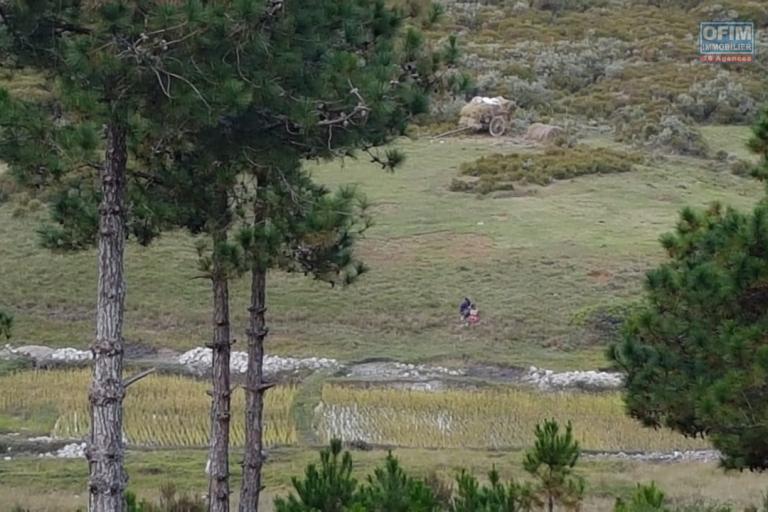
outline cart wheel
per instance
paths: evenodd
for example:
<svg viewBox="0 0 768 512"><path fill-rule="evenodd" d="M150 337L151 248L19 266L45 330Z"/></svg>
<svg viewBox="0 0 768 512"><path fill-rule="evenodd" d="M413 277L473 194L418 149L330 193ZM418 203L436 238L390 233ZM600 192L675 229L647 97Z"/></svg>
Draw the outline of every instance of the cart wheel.
<svg viewBox="0 0 768 512"><path fill-rule="evenodd" d="M491 119L489 126L489 132L491 136L496 137L502 136L505 132L507 127L507 123L505 119L501 116L496 116Z"/></svg>

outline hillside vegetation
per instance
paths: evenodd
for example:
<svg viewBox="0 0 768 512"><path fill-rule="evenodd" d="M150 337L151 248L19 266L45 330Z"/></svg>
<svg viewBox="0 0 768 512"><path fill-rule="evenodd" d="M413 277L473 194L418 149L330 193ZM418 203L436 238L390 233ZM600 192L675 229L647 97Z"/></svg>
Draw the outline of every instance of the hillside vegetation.
<svg viewBox="0 0 768 512"><path fill-rule="evenodd" d="M382 356L405 360L454 361L464 357L477 361L575 367L599 367L604 359L601 333L582 328L574 319L588 320L615 301L634 300L641 286L643 272L663 256L656 238L673 224L682 204L704 206L714 199L745 208L758 198L761 189L752 181L690 159L672 159L639 166L635 172L584 177L547 186L534 195L477 200L473 195L448 191L460 164L489 153L515 149L484 139L466 139L443 144L426 140L399 144L409 156L403 168L392 176L361 160L316 166L314 173L330 186L356 182L373 203L376 222L360 250L373 271L353 287L326 293L326 285L275 272L270 278L275 285L269 299L273 337L267 348L273 353L335 357L346 360ZM46 212L12 201L0 205L0 268L0 297L16 318L14 341L85 347L91 338L94 301L94 253L54 254L39 248L35 231ZM127 262L129 288L126 333L129 343L185 349L202 345L209 337L209 283L196 278L196 254L192 237L178 233L165 236L148 249L129 244ZM483 319L479 327L467 331L456 322L458 301L466 294L478 301ZM237 333L245 329L247 282L234 282L232 309Z"/></svg>
<svg viewBox="0 0 768 512"><path fill-rule="evenodd" d="M749 206L760 193L755 183L730 173L748 174L750 157L742 145L760 104L766 100L765 68L768 51L758 51L757 63L722 66L697 62L698 21L718 19L750 19L761 29L768 25L768 7L757 1L741 0L719 2L630 0L545 0L446 2L436 9L423 0L399 0L402 6L421 17L424 30L436 46L457 34L463 67L474 80L476 94L503 94L518 103L514 128L518 133L533 121L563 123L570 137L563 148L545 149L486 139L401 141L409 159L401 171L389 176L361 159L313 166L317 179L331 186L356 182L374 204L375 224L361 250L373 272L354 287L326 295L325 285L282 274L272 274L270 352L352 359L384 356L403 360L478 361L574 367L602 365L606 325L618 320L605 312L635 299L644 273L662 254L655 240L673 223L676 211L684 204L704 205L716 199L738 206ZM0 169L1 304L16 316L14 341L85 347L91 336L94 301L94 253L55 254L39 249L36 230L47 216L42 197L20 194ZM203 344L209 337L209 284L196 276L195 240L174 232L147 249L129 243L127 336L130 344L184 349ZM44 99L47 86L27 71L4 71L0 80L13 94ZM455 323L456 303L466 294L478 300L484 321L469 333ZM424 122L434 127L454 123L463 98L442 98ZM246 282L235 282L232 308L237 333L245 329ZM494 192L486 202L449 189ZM648 149L697 157L648 156ZM454 181L460 172L476 177Z"/></svg>
<svg viewBox="0 0 768 512"><path fill-rule="evenodd" d="M316 181L331 188L352 184L368 197L374 222L358 250L370 271L351 287L337 287L284 272L269 273L268 354L330 357L346 362L383 358L464 367L487 365L582 369L609 368L605 351L640 298L646 272L666 257L658 238L675 226L682 206L705 207L716 200L745 211L764 196L763 185L748 176L757 158L746 148L751 126L768 97L768 4L755 0L481 0L465 1L392 0L415 15L433 46L452 50L473 83L466 97L441 96L413 130L414 138L400 138L393 146L407 155L402 167L390 174L364 155L333 162L306 162ZM452 479L461 467L478 474L495 465L505 478L520 477L520 449L532 444L532 426L545 419L573 420L578 439L588 451L661 451L710 449L708 440L685 438L666 429L648 430L627 416L619 393L543 392L466 377L429 391L405 389L386 381L351 385L338 375L322 372L281 383L266 395L265 512L315 456L315 447L337 435L365 450L355 453L354 475L367 474L383 457L382 445L396 447L398 457L417 475ZM20 189L0 162L0 309L15 316L10 343L86 348L93 338L96 295L96 252L60 253L41 249L38 230L49 218L44 193ZM178 353L211 341L211 282L200 274L196 237L173 230L145 248L130 240L126 252L127 310L125 321L126 354L154 355L162 366ZM162 374L149 377L129 390L125 413L131 490L154 499L162 481L175 481L180 492L197 492L204 488L210 400L203 380ZM77 442L88 431L87 370L31 370L28 362L0 361L0 449L44 435ZM744 506L758 502L765 489L765 477L747 473L725 475L712 463L647 464L624 456L619 460L586 460L582 468L589 481L583 510L612 511L615 496L629 496L638 481L657 480L677 505L701 500ZM0 460L0 508L19 502L35 511L82 508L87 471L84 462L14 454L12 460ZM705 65L697 60L699 21L750 20L762 34L755 64ZM455 128L460 107L473 95L506 96L518 105L507 138L474 133L440 139L429 136ZM0 86L19 97L45 101L52 87L28 70L0 69ZM243 351L250 282L234 278L230 288L234 350ZM560 124L565 135L548 146L521 137L533 122ZM467 295L478 304L481 321L470 329L459 322L457 305ZM239 485L243 422L233 422L232 485ZM242 389L233 391L233 417L242 418Z"/></svg>

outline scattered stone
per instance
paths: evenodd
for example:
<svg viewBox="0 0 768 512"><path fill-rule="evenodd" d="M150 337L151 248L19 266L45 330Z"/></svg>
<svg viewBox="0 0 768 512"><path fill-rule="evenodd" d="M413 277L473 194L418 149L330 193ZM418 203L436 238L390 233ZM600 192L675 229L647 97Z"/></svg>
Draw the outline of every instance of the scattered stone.
<svg viewBox="0 0 768 512"><path fill-rule="evenodd" d="M54 349L48 347L37 345L25 345L27 346L22 346L15 349L11 348L10 350L12 354L20 355L29 357L37 361L45 359L49 357L53 353Z"/></svg>
<svg viewBox="0 0 768 512"><path fill-rule="evenodd" d="M85 458L86 442L80 443L72 443L64 446L55 452L50 452L38 455L41 457L54 458Z"/></svg>
<svg viewBox="0 0 768 512"><path fill-rule="evenodd" d="M716 462L720 460L721 456L720 452L716 450L688 450L686 451L658 452L637 452L633 453L621 452L608 452L588 453L583 455L587 459L614 460L626 460L648 462L670 463L679 462L699 462L703 463Z"/></svg>
<svg viewBox="0 0 768 512"><path fill-rule="evenodd" d="M372 362L355 365L348 370L346 376L351 378L364 379L391 380L434 380L442 377L455 376L461 376L465 374L464 369L451 369L439 366L419 365L395 362Z"/></svg>
<svg viewBox="0 0 768 512"><path fill-rule="evenodd" d="M72 348L60 348L62 349L57 349L52 352L49 357L52 360L56 361L73 362L86 361L91 359L92 355L90 351L79 350Z"/></svg>
<svg viewBox="0 0 768 512"><path fill-rule="evenodd" d="M6 345L2 352L9 357L18 356L23 356L31 358L37 363L48 361L67 362L77 362L86 361L91 359L91 352L80 350L73 348L62 348L56 349L49 347L38 345L27 345L16 348Z"/></svg>
<svg viewBox="0 0 768 512"><path fill-rule="evenodd" d="M534 366L529 368L528 373L521 378L522 382L534 385L539 389L545 391L571 388L575 388L587 390L604 390L620 388L623 384L623 376L618 372L582 371L554 372L551 370L540 369Z"/></svg>
<svg viewBox="0 0 768 512"><path fill-rule="evenodd" d="M40 436L36 437L32 437L27 439L27 441L31 442L48 443L52 442L55 440L53 438L46 436Z"/></svg>
<svg viewBox="0 0 768 512"><path fill-rule="evenodd" d="M335 369L341 366L335 359L313 357L309 358L296 358L265 355L264 360L264 371L268 374L274 374L284 372L293 372L301 370ZM212 353L211 349L200 347L188 351L178 357L178 363L198 373L206 372L212 366ZM245 373L247 369L247 362L248 358L246 352L233 352L231 356L230 367L233 372L240 373Z"/></svg>

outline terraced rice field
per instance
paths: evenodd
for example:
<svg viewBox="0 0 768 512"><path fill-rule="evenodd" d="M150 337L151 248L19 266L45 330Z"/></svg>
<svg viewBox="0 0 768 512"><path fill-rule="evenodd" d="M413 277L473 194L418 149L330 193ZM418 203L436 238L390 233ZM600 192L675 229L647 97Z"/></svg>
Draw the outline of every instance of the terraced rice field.
<svg viewBox="0 0 768 512"><path fill-rule="evenodd" d="M205 392L211 387L208 383L178 376L152 375L131 386L125 400L124 430L128 444L157 447L189 447L207 445L210 428L210 398ZM39 424L35 426L42 430L50 427L50 436L61 438L80 438L87 434L89 426L87 394L90 372L86 370L68 370L64 371L31 371L0 377L0 416L49 418L53 420L52 425ZM297 435L291 416L291 407L297 387L285 385L274 388L267 395L265 410L266 425L265 439L266 445L288 445L296 443ZM235 447L244 444L244 425L242 420L244 408L244 393L236 390L232 398L231 438Z"/></svg>
<svg viewBox="0 0 768 512"><path fill-rule="evenodd" d="M630 451L705 449L710 448L705 441L688 439L668 430L650 430L626 416L619 393L594 394L579 392L543 393L513 388L492 388L476 390L453 390L442 392L415 391L381 388L361 389L327 384L322 391L322 402L316 413L316 424L324 442L335 436L347 440L362 440L370 443L425 448L520 448L532 445L535 425L548 417L563 423L573 421L575 433L583 448L589 450Z"/></svg>
<svg viewBox="0 0 768 512"><path fill-rule="evenodd" d="M705 441L684 438L670 431L647 429L625 416L619 393L544 392L504 386L475 389L450 389L437 392L378 387L362 388L336 383L325 383L312 416L312 436L324 443L336 436L347 441L360 440L368 443L418 448L449 448L512 449L530 446L535 425L546 418L554 418L563 423L573 421L575 433L585 450L624 451L666 451L710 448ZM153 447L206 447L210 428L208 382L177 376L153 375L131 386L125 401L124 433L129 444ZM12 430L67 439L86 436L89 426L87 391L90 375L88 370L30 371L0 377L0 431ZM299 389L297 385L281 385L267 393L265 441L267 445L298 445L299 433L294 417L294 402ZM233 394L231 433L234 447L242 446L244 439L244 393L240 389Z"/></svg>

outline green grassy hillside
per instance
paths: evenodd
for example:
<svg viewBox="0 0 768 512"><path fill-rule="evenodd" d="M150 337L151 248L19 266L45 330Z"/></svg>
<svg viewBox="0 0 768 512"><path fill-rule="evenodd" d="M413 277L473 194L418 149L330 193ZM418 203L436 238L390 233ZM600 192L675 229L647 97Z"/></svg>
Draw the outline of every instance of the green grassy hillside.
<svg viewBox="0 0 768 512"><path fill-rule="evenodd" d="M663 256L657 238L672 226L682 205L704 206L715 199L746 208L761 194L761 186L700 161L686 158L658 159L627 173L583 177L528 191L525 196L494 194L481 198L448 190L460 164L487 153L521 150L510 143L499 143L481 137L438 142L427 139L399 143L409 157L402 170L389 175L362 161L350 160L314 167L315 177L331 186L356 182L374 204L375 223L361 249L373 271L352 288L338 289L294 275L273 274L270 279L270 319L272 330L268 348L273 353L336 357L344 360L382 356L403 360L476 361L568 367L592 367L603 363L601 338L574 321L605 305L636 299L645 271ZM0 298L17 318L14 341L85 347L91 338L95 294L95 252L56 256L38 247L35 230L45 211L30 212L13 201L0 206ZM130 342L184 349L200 345L208 339L209 305L208 282L196 278L194 241L183 233L167 235L149 249L130 244L127 257L128 305L125 334ZM477 300L483 319L478 328L464 329L456 322L458 301L466 294ZM247 281L235 282L232 307L237 333L245 329Z"/></svg>

